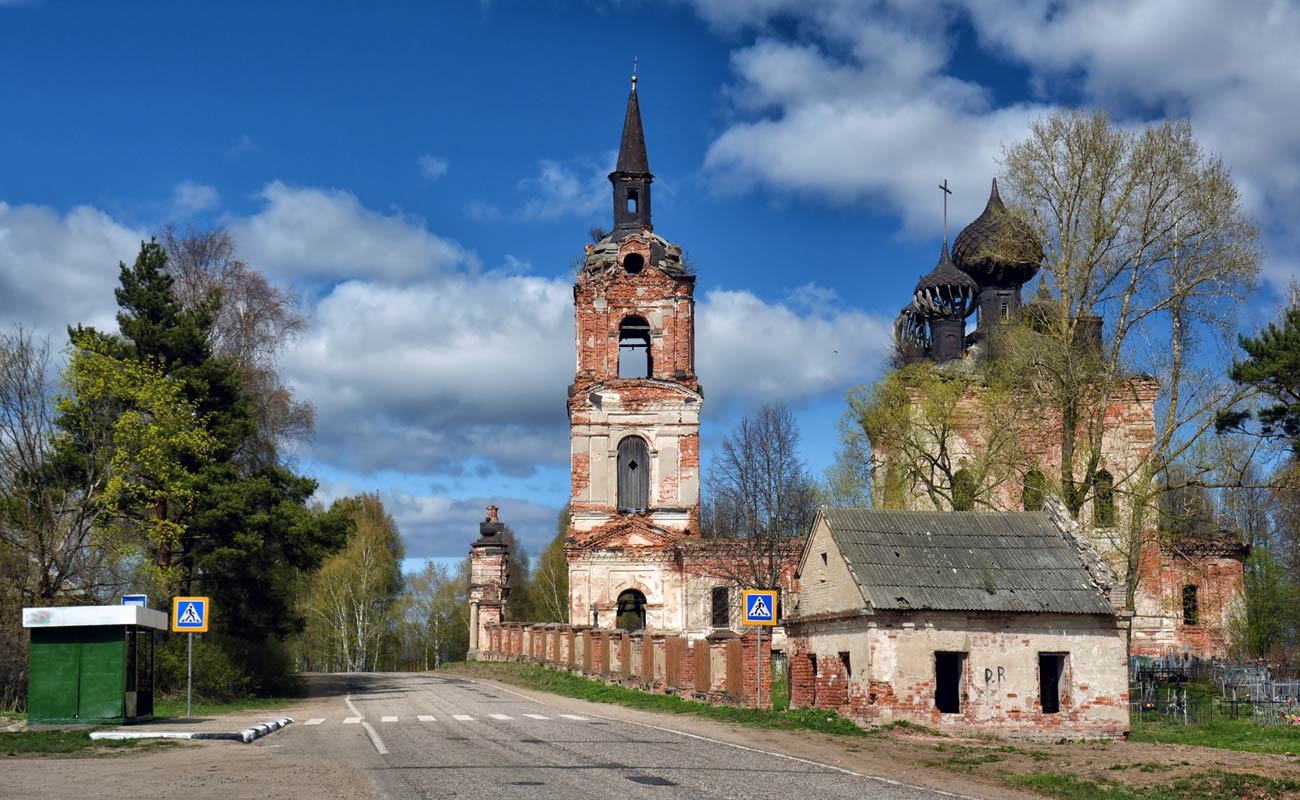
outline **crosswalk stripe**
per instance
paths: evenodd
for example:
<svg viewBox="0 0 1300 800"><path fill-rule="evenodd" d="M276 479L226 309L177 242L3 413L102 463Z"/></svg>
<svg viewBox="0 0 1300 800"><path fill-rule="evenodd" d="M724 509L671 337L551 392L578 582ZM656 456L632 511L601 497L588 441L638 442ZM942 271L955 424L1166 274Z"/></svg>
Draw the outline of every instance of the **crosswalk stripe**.
<svg viewBox="0 0 1300 800"><path fill-rule="evenodd" d="M549 717L539 714L525 713L524 716L531 719L540 720L549 720Z"/></svg>
<svg viewBox="0 0 1300 800"><path fill-rule="evenodd" d="M512 717L504 714L498 714L494 713L489 715L493 718L499 720L512 720Z"/></svg>
<svg viewBox="0 0 1300 800"><path fill-rule="evenodd" d="M560 714L559 716L563 718L578 721L590 721L586 718L581 716L569 714Z"/></svg>
<svg viewBox="0 0 1300 800"><path fill-rule="evenodd" d="M417 717L418 721L423 722L436 722L435 716L427 715L418 715Z"/></svg>
<svg viewBox="0 0 1300 800"><path fill-rule="evenodd" d="M325 718L313 718L306 721L303 725L311 726L318 725L322 724L325 720Z"/></svg>
<svg viewBox="0 0 1300 800"><path fill-rule="evenodd" d="M398 722L398 716L387 715L381 717L381 722Z"/></svg>
<svg viewBox="0 0 1300 800"><path fill-rule="evenodd" d="M343 724L357 724L361 722L361 717L348 717L343 720Z"/></svg>
<svg viewBox="0 0 1300 800"><path fill-rule="evenodd" d="M453 715L453 718L458 721L474 721L473 716L461 714Z"/></svg>

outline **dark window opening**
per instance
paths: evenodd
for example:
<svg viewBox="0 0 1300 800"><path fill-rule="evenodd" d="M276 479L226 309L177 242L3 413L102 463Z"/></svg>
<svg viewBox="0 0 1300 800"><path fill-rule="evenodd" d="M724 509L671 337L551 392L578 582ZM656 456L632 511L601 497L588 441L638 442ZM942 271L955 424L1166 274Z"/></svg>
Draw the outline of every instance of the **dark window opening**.
<svg viewBox="0 0 1300 800"><path fill-rule="evenodd" d="M1005 302L1002 302L999 307L999 314L1001 319L1005 320L1009 319L1010 314L1009 303Z"/></svg>
<svg viewBox="0 0 1300 800"><path fill-rule="evenodd" d="M813 676L811 698L811 706L816 707L817 703L817 688L818 666L816 655L810 654L808 657L810 663L812 675Z"/></svg>
<svg viewBox="0 0 1300 800"><path fill-rule="evenodd" d="M1113 483L1113 478L1107 470L1101 470L1094 476L1094 522L1099 527L1113 527L1115 523L1115 513Z"/></svg>
<svg viewBox="0 0 1300 800"><path fill-rule="evenodd" d="M1185 585L1182 590L1183 619L1184 625L1194 626L1199 624L1199 616L1198 587L1194 585Z"/></svg>
<svg viewBox="0 0 1300 800"><path fill-rule="evenodd" d="M650 351L650 326L643 318L634 316L624 320L619 329L619 349L618 372L620 378L652 378L652 357Z"/></svg>
<svg viewBox="0 0 1300 800"><path fill-rule="evenodd" d="M820 554L823 565L828 565L828 555L825 551Z"/></svg>
<svg viewBox="0 0 1300 800"><path fill-rule="evenodd" d="M1035 468L1025 474L1023 490L1023 507L1025 511L1042 511L1046 490L1046 480L1042 472Z"/></svg>
<svg viewBox="0 0 1300 800"><path fill-rule="evenodd" d="M842 665L845 675L849 677L852 677L851 657L849 652L841 651L838 655Z"/></svg>
<svg viewBox="0 0 1300 800"><path fill-rule="evenodd" d="M1039 664L1040 694L1042 711L1046 714L1055 714L1060 712L1065 692L1065 681L1066 653L1039 653Z"/></svg>
<svg viewBox="0 0 1300 800"><path fill-rule="evenodd" d="M643 511L648 509L649 491L649 456L646 441L638 436L628 436L619 442L617 457L617 500L619 510L630 511Z"/></svg>
<svg viewBox="0 0 1300 800"><path fill-rule="evenodd" d="M952 484L952 505L954 511L970 511L974 509L976 493L976 484L975 479L968 470L962 468L954 474Z"/></svg>
<svg viewBox="0 0 1300 800"><path fill-rule="evenodd" d="M942 713L961 713L961 688L966 654L959 652L935 652L935 707Z"/></svg>
<svg viewBox="0 0 1300 800"><path fill-rule="evenodd" d="M729 588L725 587L713 587L712 592L712 625L716 628L727 628L730 624L729 613L730 609Z"/></svg>
<svg viewBox="0 0 1300 800"><path fill-rule="evenodd" d="M624 256L623 262L623 266L626 272L634 275L639 273L644 268L644 259L642 255L638 253L629 253Z"/></svg>
<svg viewBox="0 0 1300 800"><path fill-rule="evenodd" d="M619 595L617 601L617 608L616 627L626 631L635 631L644 630L646 625L646 599L643 593L634 589L628 589Z"/></svg>
<svg viewBox="0 0 1300 800"><path fill-rule="evenodd" d="M638 202L638 192L634 189L630 189L627 194L627 211L630 213L636 213Z"/></svg>

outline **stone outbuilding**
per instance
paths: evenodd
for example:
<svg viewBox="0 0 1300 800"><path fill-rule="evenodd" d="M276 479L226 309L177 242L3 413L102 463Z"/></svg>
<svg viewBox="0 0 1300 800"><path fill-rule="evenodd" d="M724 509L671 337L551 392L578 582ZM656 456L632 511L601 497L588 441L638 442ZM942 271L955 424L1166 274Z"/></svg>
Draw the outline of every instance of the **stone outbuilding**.
<svg viewBox="0 0 1300 800"><path fill-rule="evenodd" d="M1112 738L1124 735L1129 728L1125 625L1117 609L1109 571L1054 497L1042 512L931 512L825 508L819 513L800 560L798 603L786 621L791 673L791 706L832 709L865 725L908 721L943 730L982 731L1028 738Z"/></svg>

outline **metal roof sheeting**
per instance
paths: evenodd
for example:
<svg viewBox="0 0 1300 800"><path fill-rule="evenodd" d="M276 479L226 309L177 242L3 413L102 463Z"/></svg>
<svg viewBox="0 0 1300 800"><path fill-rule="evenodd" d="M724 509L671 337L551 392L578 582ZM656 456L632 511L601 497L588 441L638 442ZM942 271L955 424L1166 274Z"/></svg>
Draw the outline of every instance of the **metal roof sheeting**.
<svg viewBox="0 0 1300 800"><path fill-rule="evenodd" d="M1091 577L1081 558L1044 512L928 512L827 508L821 513L867 600L877 609L910 610L926 609L1001 612L1041 612L1115 615L1115 611Z"/></svg>

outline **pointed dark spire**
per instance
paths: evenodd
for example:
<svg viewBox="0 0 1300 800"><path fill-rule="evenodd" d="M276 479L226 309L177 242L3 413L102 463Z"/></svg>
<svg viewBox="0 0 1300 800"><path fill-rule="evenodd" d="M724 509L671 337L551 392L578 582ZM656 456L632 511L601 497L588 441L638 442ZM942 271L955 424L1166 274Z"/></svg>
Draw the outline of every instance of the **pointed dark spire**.
<svg viewBox="0 0 1300 800"><path fill-rule="evenodd" d="M648 161L636 87L637 79L635 73L632 77L632 86L629 96L616 168L615 172L633 174L640 173L649 174Z"/></svg>
<svg viewBox="0 0 1300 800"><path fill-rule="evenodd" d="M621 238L629 234L653 229L651 222L650 187L653 177L649 170L636 86L637 78L634 72L628 101L616 169L609 176L614 192L614 233Z"/></svg>

